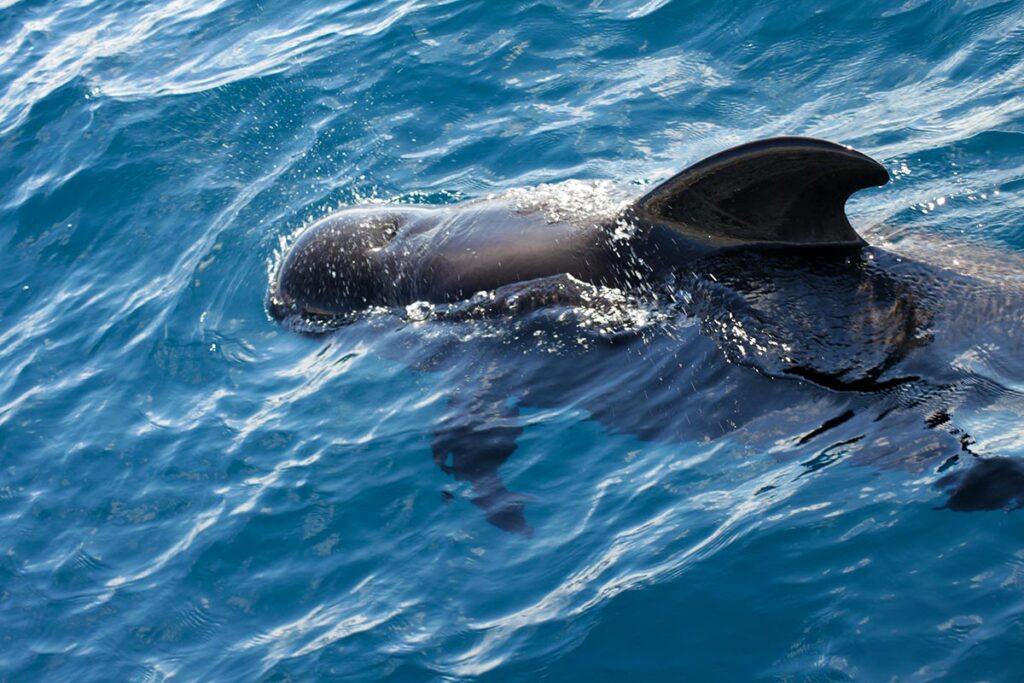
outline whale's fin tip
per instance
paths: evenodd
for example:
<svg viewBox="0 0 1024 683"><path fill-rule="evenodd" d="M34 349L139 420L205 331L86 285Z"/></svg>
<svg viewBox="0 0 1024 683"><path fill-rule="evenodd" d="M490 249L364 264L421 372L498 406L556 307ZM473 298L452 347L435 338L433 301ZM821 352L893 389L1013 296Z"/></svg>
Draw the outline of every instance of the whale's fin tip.
<svg viewBox="0 0 1024 683"><path fill-rule="evenodd" d="M865 243L848 222L845 212L845 202L856 190L883 185L890 179L887 170L875 160L846 146L814 138L780 137L749 143L718 153L691 166L663 183L636 202L634 209L643 221L664 225L691 238L717 246L756 244L858 246Z"/></svg>

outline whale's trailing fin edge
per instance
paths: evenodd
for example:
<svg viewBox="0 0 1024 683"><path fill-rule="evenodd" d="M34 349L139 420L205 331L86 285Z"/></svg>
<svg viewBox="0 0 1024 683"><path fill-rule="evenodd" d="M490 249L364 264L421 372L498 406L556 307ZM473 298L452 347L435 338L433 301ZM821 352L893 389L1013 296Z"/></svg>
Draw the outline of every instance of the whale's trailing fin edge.
<svg viewBox="0 0 1024 683"><path fill-rule="evenodd" d="M691 166L663 183L636 202L634 210L642 221L663 225L689 238L715 246L758 244L855 246L864 243L847 220L844 207L849 196L861 189L885 184L890 179L886 169L873 159L850 148L823 140L795 137L780 137L749 143L718 153Z"/></svg>

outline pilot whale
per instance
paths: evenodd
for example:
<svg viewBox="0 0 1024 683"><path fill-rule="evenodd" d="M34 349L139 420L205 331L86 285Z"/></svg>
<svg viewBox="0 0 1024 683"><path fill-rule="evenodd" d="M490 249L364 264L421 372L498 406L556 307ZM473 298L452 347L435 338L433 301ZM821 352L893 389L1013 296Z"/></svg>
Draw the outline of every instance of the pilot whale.
<svg viewBox="0 0 1024 683"><path fill-rule="evenodd" d="M884 166L847 146L809 138L783 137L743 144L694 164L601 220L571 220L520 207L504 196L441 207L378 205L348 207L309 226L286 251L271 281L266 304L272 317L300 330L327 330L367 309L430 302L439 321L460 324L483 317L511 314L533 331L496 343L482 338L469 352L407 334L414 367L447 372L452 379L447 409L433 431L433 459L443 471L471 484L474 502L498 528L527 533L523 497L507 490L498 473L522 435L519 408L578 404L608 429L658 441L711 440L727 436L776 450L780 435L795 434L786 449L807 456L808 472L842 459L936 471L951 494L947 507L954 510L1012 508L1024 501L1024 467L1014 458L986 455L980 468L960 468L962 455L974 456L972 437L956 424L956 409L991 400L990 378L950 361L981 345L987 329L1012 345L1024 297L997 284L986 284L867 245L846 219L845 202L854 192L888 182ZM657 335L601 335L586 349L532 355L528 365L507 360L534 351L535 335L564 324L566 308L613 305L601 296L608 291L637 292L667 316ZM900 429L895 440L878 425Z"/></svg>
<svg viewBox="0 0 1024 683"><path fill-rule="evenodd" d="M861 153L835 143L808 138L784 137L750 143L719 153L692 166L652 190L608 224L549 222L542 213L516 211L507 200L485 200L438 208L403 206L356 207L335 213L308 228L286 255L269 298L271 312L279 319L290 315L335 316L371 306L454 301L505 285L564 274L595 285L626 286L650 279L650 270L661 271L706 253L738 246L846 248L865 244L846 219L844 204L856 190L887 183L888 174L883 166ZM624 222L637 230L626 250L615 238L615 225Z"/></svg>

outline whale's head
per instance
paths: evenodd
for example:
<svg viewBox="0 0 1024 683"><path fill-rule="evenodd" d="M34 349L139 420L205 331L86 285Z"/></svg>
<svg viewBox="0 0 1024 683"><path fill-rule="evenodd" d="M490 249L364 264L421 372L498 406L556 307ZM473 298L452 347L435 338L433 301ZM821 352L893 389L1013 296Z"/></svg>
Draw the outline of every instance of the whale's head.
<svg viewBox="0 0 1024 683"><path fill-rule="evenodd" d="M388 304L394 297L397 285L396 256L389 247L396 236L410 225L423 210L383 205L346 209L324 218L308 227L288 249L270 286L268 297L268 311L277 320L298 316L309 319L328 320L371 306Z"/></svg>

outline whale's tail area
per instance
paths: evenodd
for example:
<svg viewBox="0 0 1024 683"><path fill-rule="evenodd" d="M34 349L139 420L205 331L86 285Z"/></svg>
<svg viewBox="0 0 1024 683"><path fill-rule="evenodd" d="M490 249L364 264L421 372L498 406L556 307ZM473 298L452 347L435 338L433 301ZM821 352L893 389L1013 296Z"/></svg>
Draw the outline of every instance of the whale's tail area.
<svg viewBox="0 0 1024 683"><path fill-rule="evenodd" d="M819 139L796 137L779 137L745 144L716 154L693 165L663 183L637 201L633 209L642 222L664 226L688 239L715 247L761 244L833 246L858 246L864 243L848 221L844 209L848 197L860 189L884 184L890 179L886 169L873 159L848 147Z"/></svg>

